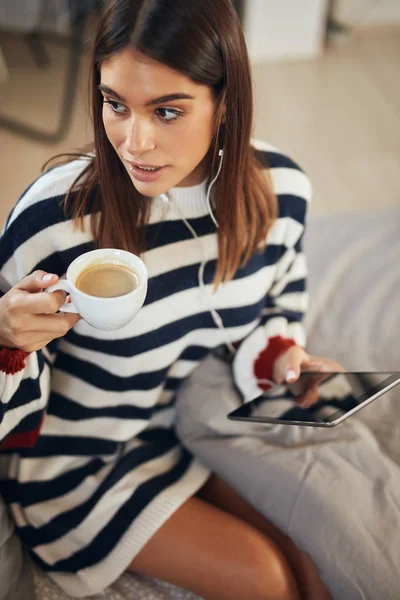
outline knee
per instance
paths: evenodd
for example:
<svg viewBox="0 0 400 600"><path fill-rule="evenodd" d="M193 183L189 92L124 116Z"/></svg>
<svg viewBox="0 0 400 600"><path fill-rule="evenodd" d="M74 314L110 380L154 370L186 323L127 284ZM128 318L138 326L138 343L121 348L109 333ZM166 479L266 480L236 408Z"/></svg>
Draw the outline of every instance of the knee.
<svg viewBox="0 0 400 600"><path fill-rule="evenodd" d="M275 544L258 531L255 530L250 532L243 541L243 547L242 545L244 567L243 571L244 577L244 584L247 592L242 598L252 598L252 600L298 600L300 598L295 578L289 565L284 556Z"/></svg>

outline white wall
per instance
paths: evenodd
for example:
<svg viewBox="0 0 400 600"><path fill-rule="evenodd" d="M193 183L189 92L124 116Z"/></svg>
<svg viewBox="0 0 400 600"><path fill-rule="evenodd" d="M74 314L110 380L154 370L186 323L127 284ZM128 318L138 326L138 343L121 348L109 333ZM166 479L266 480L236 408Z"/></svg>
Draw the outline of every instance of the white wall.
<svg viewBox="0 0 400 600"><path fill-rule="evenodd" d="M327 0L246 0L245 4L244 25L244 30L250 55L251 61L260 61L286 59L296 59L313 58L321 52L323 43L326 19Z"/></svg>
<svg viewBox="0 0 400 600"><path fill-rule="evenodd" d="M346 24L353 25L382 25L387 24L400 23L400 0L336 0L335 4L334 17Z"/></svg>

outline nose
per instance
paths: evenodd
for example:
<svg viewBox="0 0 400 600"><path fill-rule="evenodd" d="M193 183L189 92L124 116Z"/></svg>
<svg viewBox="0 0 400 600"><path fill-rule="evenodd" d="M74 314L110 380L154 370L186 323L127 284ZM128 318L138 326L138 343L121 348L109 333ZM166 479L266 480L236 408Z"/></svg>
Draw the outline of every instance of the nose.
<svg viewBox="0 0 400 600"><path fill-rule="evenodd" d="M144 120L146 119L134 118L130 121L126 139L126 151L133 156L138 156L150 150L155 150L155 144L153 135L152 126Z"/></svg>

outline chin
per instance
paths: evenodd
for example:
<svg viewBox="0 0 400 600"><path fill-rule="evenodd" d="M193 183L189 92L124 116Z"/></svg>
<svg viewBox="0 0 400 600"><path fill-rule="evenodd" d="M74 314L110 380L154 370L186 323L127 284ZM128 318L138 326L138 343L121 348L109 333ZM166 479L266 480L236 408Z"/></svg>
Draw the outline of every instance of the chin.
<svg viewBox="0 0 400 600"><path fill-rule="evenodd" d="M155 197L163 193L165 193L176 184L171 184L171 185L157 181L149 183L145 183L137 181L130 173L131 180L136 190L141 194L145 196L151 197Z"/></svg>
<svg viewBox="0 0 400 600"><path fill-rule="evenodd" d="M137 191L144 196L153 197L157 196L163 193L166 193L172 188L180 185L181 183L187 176L180 178L177 181L175 178L167 177L166 178L162 177L158 180L151 182L146 183L138 181L129 171L127 171L134 186Z"/></svg>

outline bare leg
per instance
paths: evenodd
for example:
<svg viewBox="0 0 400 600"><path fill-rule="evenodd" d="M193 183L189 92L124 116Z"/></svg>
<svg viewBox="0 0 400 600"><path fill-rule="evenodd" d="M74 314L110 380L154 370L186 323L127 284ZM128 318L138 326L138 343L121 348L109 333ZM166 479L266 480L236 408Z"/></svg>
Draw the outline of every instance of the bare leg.
<svg viewBox="0 0 400 600"><path fill-rule="evenodd" d="M285 558L274 542L248 523L194 496L183 504L160 528L135 558L128 569L158 578L189 590L207 600L280 600L300 600L293 574Z"/></svg>
<svg viewBox="0 0 400 600"><path fill-rule="evenodd" d="M296 577L301 596L305 600L332 600L332 597L321 580L316 567L310 557L299 550L290 538L282 533L279 529L265 518L262 514L257 511L223 480L216 475L212 475L197 495L201 498L247 522L264 534L278 546L288 561Z"/></svg>

